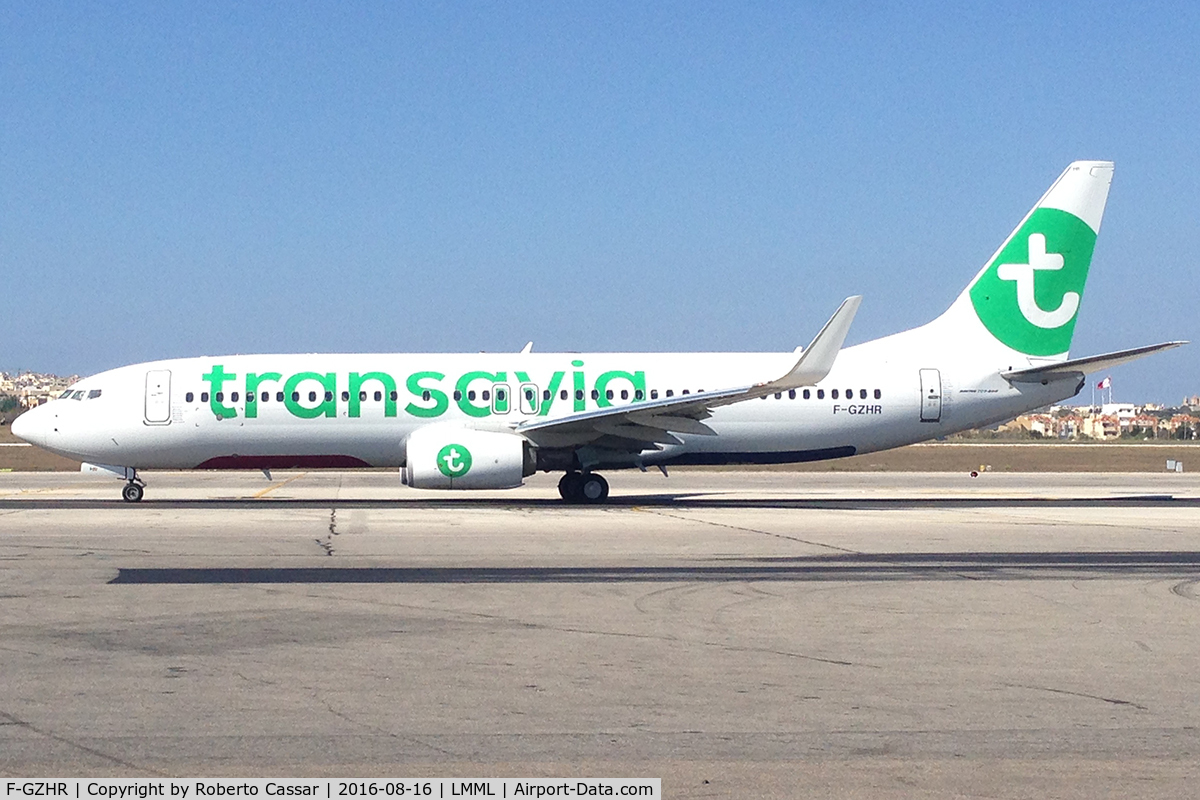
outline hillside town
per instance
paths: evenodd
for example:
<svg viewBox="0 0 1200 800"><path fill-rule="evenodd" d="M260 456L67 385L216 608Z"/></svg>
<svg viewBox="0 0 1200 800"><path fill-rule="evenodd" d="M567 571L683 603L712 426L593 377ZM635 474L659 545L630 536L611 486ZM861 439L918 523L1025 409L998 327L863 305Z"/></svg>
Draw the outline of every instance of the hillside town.
<svg viewBox="0 0 1200 800"><path fill-rule="evenodd" d="M1156 404L1108 403L1092 406L1053 406L1042 411L1025 414L988 432L996 438L1019 438L1070 440L1200 440L1200 396L1187 397L1179 407L1166 407Z"/></svg>
<svg viewBox="0 0 1200 800"><path fill-rule="evenodd" d="M79 375L61 376L45 373L22 371L15 374L0 372L0 419L10 420L24 411L49 401L79 379Z"/></svg>

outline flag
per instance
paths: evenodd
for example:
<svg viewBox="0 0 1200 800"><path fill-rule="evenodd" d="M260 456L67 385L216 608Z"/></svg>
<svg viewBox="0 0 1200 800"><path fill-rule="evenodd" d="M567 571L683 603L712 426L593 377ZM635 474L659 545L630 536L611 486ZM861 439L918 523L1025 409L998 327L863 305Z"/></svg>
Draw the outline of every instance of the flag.
<svg viewBox="0 0 1200 800"><path fill-rule="evenodd" d="M1111 376L1107 376L1097 384L1097 388L1102 389L1106 389L1111 388Z"/></svg>

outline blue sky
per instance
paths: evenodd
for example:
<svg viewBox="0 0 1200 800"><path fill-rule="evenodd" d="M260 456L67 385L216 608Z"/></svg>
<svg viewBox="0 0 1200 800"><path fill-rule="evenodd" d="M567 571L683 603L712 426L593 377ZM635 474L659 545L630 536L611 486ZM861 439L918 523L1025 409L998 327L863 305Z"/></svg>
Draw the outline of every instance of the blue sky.
<svg viewBox="0 0 1200 800"><path fill-rule="evenodd" d="M1067 163L1078 158L1113 159L1118 167L1071 351L1078 356L1181 337L1200 341L1200 188L1200 7L1195 4L936 4L656 3L56 4L0 3L0 368L86 373L153 358L236 352L517 350L531 338L538 350L787 350L807 342L845 295L866 295L850 341L862 341L922 323L942 312ZM1117 399L1172 401L1200 391L1200 344L1114 370Z"/></svg>

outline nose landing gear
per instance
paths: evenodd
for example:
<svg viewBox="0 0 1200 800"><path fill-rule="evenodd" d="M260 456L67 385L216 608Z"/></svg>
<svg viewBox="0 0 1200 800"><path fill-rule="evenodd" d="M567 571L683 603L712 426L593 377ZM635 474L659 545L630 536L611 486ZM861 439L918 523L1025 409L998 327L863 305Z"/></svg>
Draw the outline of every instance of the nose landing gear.
<svg viewBox="0 0 1200 800"><path fill-rule="evenodd" d="M137 476L135 471L133 476L122 489L122 497L125 502L134 503L140 502L143 498L145 484Z"/></svg>
<svg viewBox="0 0 1200 800"><path fill-rule="evenodd" d="M579 503L598 504L604 502L609 494L609 484L600 474L590 473L567 472L560 481L558 487L561 496L567 503Z"/></svg>

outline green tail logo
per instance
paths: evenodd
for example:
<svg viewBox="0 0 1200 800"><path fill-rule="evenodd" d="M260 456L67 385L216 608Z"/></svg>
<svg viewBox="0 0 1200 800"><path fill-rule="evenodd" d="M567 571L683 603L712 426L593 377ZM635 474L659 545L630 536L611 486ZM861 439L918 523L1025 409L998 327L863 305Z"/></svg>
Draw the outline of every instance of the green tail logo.
<svg viewBox="0 0 1200 800"><path fill-rule="evenodd" d="M1026 355L1045 356L1068 352L1097 235L1089 225L1070 213L1056 209L1038 207L991 262L983 275L970 290L971 301L981 322L1002 343Z"/></svg>

